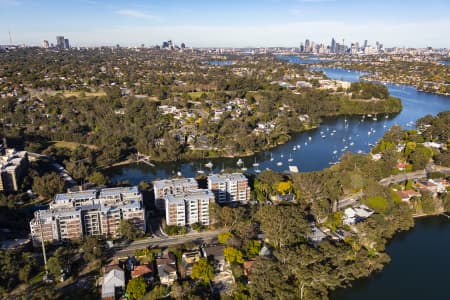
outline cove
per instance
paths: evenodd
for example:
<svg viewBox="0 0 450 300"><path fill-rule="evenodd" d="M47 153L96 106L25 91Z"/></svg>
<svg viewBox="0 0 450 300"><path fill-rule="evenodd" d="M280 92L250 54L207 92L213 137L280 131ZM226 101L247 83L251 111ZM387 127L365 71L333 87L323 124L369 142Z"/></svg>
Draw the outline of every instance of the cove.
<svg viewBox="0 0 450 300"><path fill-rule="evenodd" d="M450 265L450 220L442 216L434 216L415 219L415 229L410 231L398 233L387 245L386 251L391 258L391 262L383 268L383 270L367 278L357 280L351 283L351 288L336 290L329 295L331 300L375 300L382 299L386 300L403 299L413 300L432 299L449 299Z"/></svg>
<svg viewBox="0 0 450 300"><path fill-rule="evenodd" d="M347 151L367 153L374 144L383 136L384 132L394 125L400 125L406 128L412 128L415 121L428 114L435 115L440 112L450 110L450 97L416 91L415 87L387 84L389 91L392 95L401 99L403 108L400 113L393 115L378 115L376 121L371 117L366 117L363 121L360 116L344 116L324 119L319 128L306 132L294 134L289 142L267 151L261 152L249 157L242 157L243 165L250 174L267 168L280 172L287 171L289 165L296 165L301 172L316 171L326 168L337 161ZM173 176L180 172L183 176L190 177L195 176L200 172L219 172L223 169L237 167L236 163L239 157L234 158L218 158L184 162L180 161L172 162L156 163L156 167L151 167L142 163L126 165L110 168L104 172L111 178L114 183L126 180L133 184L138 184L141 180L149 181ZM342 69L320 69L331 79L355 82L360 80L361 73ZM305 63L304 60L287 57L290 63ZM214 164L212 168L208 168L204 165L210 161Z"/></svg>

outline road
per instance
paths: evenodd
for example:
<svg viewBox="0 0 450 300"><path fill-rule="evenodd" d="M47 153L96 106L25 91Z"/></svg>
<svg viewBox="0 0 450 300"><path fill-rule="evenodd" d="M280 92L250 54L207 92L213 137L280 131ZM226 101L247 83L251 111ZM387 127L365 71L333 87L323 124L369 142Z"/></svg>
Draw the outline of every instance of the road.
<svg viewBox="0 0 450 300"><path fill-rule="evenodd" d="M113 247L115 251L114 256L120 257L132 255L134 254L135 250L144 248L149 247L165 247L182 244L190 242L201 242L199 243L208 242L214 240L220 233L228 231L228 229L219 229L221 230L208 231L196 233L189 233L185 235L179 236L168 237L166 238L162 237L148 238L141 240L135 241L128 245L124 246L118 245Z"/></svg>
<svg viewBox="0 0 450 300"><path fill-rule="evenodd" d="M427 176L427 174L426 170L420 170L418 171L405 173L388 177L381 180L378 182L382 185L387 186L393 183L396 183L409 180L411 179L415 179L422 178Z"/></svg>
<svg viewBox="0 0 450 300"><path fill-rule="evenodd" d="M356 203L361 199L364 194L363 192L359 192L355 194L353 194L351 195L339 200L337 206L337 210L340 210L345 207L348 206L352 205Z"/></svg>
<svg viewBox="0 0 450 300"><path fill-rule="evenodd" d="M418 179L426 177L428 173L433 172L450 173L450 168L441 166L431 165L427 169L404 173L387 177L380 180L379 183L384 186L389 186L390 184L397 183L408 180ZM337 205L337 209L340 210L345 207L350 206L355 204L363 197L364 193L360 192L359 193L353 194L344 198L339 200Z"/></svg>

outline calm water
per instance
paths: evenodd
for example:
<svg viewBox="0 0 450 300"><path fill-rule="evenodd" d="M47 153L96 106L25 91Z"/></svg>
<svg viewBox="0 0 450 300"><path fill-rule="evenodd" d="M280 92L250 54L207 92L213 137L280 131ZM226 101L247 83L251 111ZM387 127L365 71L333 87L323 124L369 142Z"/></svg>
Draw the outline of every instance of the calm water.
<svg viewBox="0 0 450 300"><path fill-rule="evenodd" d="M450 66L450 61L441 61L440 63L445 65Z"/></svg>
<svg viewBox="0 0 450 300"><path fill-rule="evenodd" d="M450 109L450 97L418 92L415 88L407 86L387 85L391 95L402 99L403 109L399 114L386 116L380 114L375 121L372 117L340 117L325 120L320 128L304 133L294 135L291 141L272 150L260 153L254 156L242 159L249 172L268 168L278 171L286 171L289 165L297 165L301 171L322 170L337 160L346 151L358 151L367 152L390 126L397 124L409 128L415 120L428 114L435 115L440 112ZM335 291L331 296L332 300L411 299L450 299L448 288L450 281L450 221L442 217L436 217L416 220L416 228L412 231L398 234L386 248L393 261L383 271L369 278L356 281L352 288ZM237 158L228 158L224 159L211 159L214 166L211 171L204 166L209 160L192 162L158 163L156 167L150 167L144 164L136 164L109 169L109 174L114 182L126 180L136 184L143 180L149 181L159 178L166 178L180 172L185 176L195 176L199 169L205 172L219 172L221 168L236 167ZM335 80L358 81L361 73L337 69L323 69L327 76ZM259 167L252 167L255 162L259 163ZM303 63L295 59L293 63ZM276 162L281 162L283 166L278 166ZM287 161L292 157L292 162Z"/></svg>
<svg viewBox="0 0 450 300"><path fill-rule="evenodd" d="M318 129L298 134L294 134L290 142L268 151L259 153L254 156L242 158L245 167L251 172L268 168L278 171L287 171L290 164L298 167L300 171L311 171L320 170L329 167L331 163L338 161L341 155L347 151L358 152L368 152L371 147L392 125L397 124L407 128L412 127L415 120L428 114L436 115L440 111L450 110L450 97L418 92L415 88L407 86L386 85L392 95L401 99L403 104L403 110L397 115L378 115L377 120L373 120L373 116L364 118L358 117L341 117L324 120L323 124ZM113 182L128 180L135 185L143 180L149 181L160 178L167 178L179 172L184 176L196 176L198 169L206 172L218 172L224 168L236 168L238 158L226 159L221 158L199 161L168 163L157 163L157 167L150 167L144 164L134 164L110 169L108 172ZM333 79L357 82L361 73L339 69L323 69L327 76ZM210 160L214 166L211 170L204 166ZM252 167L255 162L260 165L256 167Z"/></svg>
<svg viewBox="0 0 450 300"><path fill-rule="evenodd" d="M387 248L387 253L391 256L392 262L384 268L382 272L368 278L355 281L352 288L339 290L330 295L331 300L389 300L406 299L410 300L437 299L450 299L449 287L450 283L450 221L443 217L430 217L416 220L416 226L414 230L398 234L390 243Z"/></svg>

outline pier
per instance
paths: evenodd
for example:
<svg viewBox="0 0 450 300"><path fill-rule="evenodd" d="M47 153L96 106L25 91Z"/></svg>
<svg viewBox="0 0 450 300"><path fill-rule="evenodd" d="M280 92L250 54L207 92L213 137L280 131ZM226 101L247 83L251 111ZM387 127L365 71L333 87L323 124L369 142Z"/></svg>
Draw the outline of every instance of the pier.
<svg viewBox="0 0 450 300"><path fill-rule="evenodd" d="M142 162L152 167L155 167L155 163L154 165L150 160L149 156L148 156L141 154L138 152L136 155L136 161L137 163Z"/></svg>
<svg viewBox="0 0 450 300"><path fill-rule="evenodd" d="M444 213L439 214L447 218L448 219L450 219L450 215L448 213L442 212Z"/></svg>

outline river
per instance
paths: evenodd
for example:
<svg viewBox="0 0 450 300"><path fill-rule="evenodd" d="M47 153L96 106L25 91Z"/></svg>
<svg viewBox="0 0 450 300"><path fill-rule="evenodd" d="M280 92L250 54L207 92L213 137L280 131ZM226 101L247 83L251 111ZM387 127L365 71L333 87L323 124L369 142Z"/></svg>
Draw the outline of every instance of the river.
<svg viewBox="0 0 450 300"><path fill-rule="evenodd" d="M289 165L296 165L300 171L312 171L321 170L338 161L341 155L347 151L367 153L371 147L391 126L398 124L406 128L413 127L415 120L428 114L435 115L440 112L450 109L450 97L428 93L418 92L414 87L388 84L389 93L402 100L403 109L400 113L393 115L378 115L376 121L371 116L366 118L345 116L326 119L318 129L292 135L292 139L287 143L268 151L258 153L250 157L242 157L244 165L251 173L268 168L277 171L287 171ZM190 177L196 175L199 170L206 173L217 172L224 168L236 168L237 158L218 158L198 161L162 163L157 163L157 167L151 167L143 163L115 167L110 169L106 172L111 178L113 182L127 180L133 184L136 184L143 180L150 181L170 177L180 172L184 176ZM322 69L330 79L342 80L354 82L359 80L360 73L341 69ZM308 61L292 58L291 63L304 63ZM205 164L210 161L214 164L212 169L208 169ZM260 165L254 167L255 162Z"/></svg>
<svg viewBox="0 0 450 300"><path fill-rule="evenodd" d="M350 288L337 290L330 295L331 300L389 300L406 299L411 300L434 299L450 299L448 287L450 282L450 220L444 217L429 217L416 219L414 230L397 234L387 245L387 252L391 258L391 262L380 272L369 277L355 281Z"/></svg>
<svg viewBox="0 0 450 300"><path fill-rule="evenodd" d="M429 114L435 115L440 112L450 109L450 97L421 92L412 87L388 84L389 93L402 100L403 110L395 115L379 115L375 121L373 117L338 117L325 120L320 128L304 133L294 134L291 141L272 150L259 153L252 157L242 158L249 172L253 172L257 169L269 168L278 171L285 171L288 165L297 165L301 171L322 170L338 160L345 151L366 152L370 149L389 127L395 124L412 128L415 120ZM332 300L409 299L448 299L448 286L450 278L450 221L442 217L418 219L414 230L397 234L386 248L393 261L380 272L368 278L355 281L352 288L335 291L331 295ZM236 167L237 158L211 159L214 166L210 171L203 165L210 160L192 162L158 163L156 167L151 167L144 164L135 164L111 168L108 172L113 182L127 180L134 184L144 180L149 181L159 178L166 178L180 172L185 176L195 176L198 170L218 172L225 167ZM327 76L335 80L358 81L361 73L339 69L323 69ZM305 63L294 59L292 63ZM255 162L260 165L253 168ZM281 162L281 167L276 163Z"/></svg>

